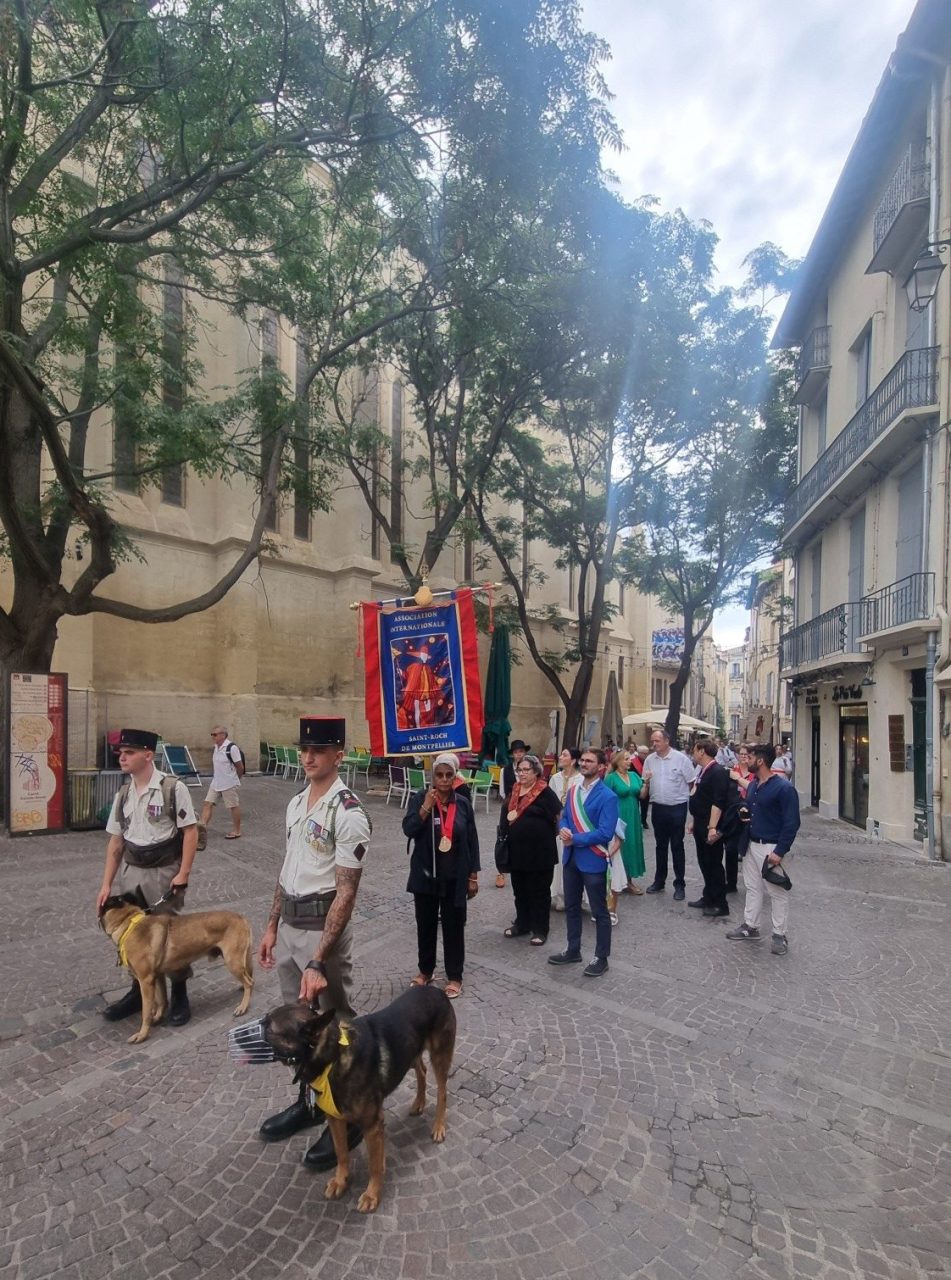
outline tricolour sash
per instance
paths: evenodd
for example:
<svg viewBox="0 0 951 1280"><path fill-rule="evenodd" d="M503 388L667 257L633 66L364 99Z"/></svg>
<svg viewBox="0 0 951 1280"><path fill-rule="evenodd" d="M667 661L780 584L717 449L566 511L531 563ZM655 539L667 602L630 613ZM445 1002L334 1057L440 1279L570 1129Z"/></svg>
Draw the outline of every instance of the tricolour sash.
<svg viewBox="0 0 951 1280"><path fill-rule="evenodd" d="M594 825L587 814L584 804L581 784L569 788L565 800L565 805L568 811L572 824L577 832L589 832L595 829ZM593 845L587 846L590 851L603 858L609 859L610 855L608 850L604 845Z"/></svg>

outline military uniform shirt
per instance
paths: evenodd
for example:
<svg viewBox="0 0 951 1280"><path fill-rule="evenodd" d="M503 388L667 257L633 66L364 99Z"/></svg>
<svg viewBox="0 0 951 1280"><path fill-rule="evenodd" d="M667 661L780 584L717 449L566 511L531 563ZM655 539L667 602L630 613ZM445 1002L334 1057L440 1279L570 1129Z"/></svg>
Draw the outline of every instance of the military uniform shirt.
<svg viewBox="0 0 951 1280"><path fill-rule="evenodd" d="M139 794L134 779L129 775L130 787L124 810L129 825L124 833L118 815L119 793L114 798L106 829L110 835L123 835L131 844L141 847L148 847L170 839L178 828L184 828L195 824L196 820L190 795L184 783L178 780L175 787L175 814L167 814L161 784L165 774L155 768L144 790Z"/></svg>
<svg viewBox="0 0 951 1280"><path fill-rule="evenodd" d="M286 816L286 853L280 876L280 885L286 894L297 897L333 891L336 886L336 867L360 869L369 844L370 828L368 816L359 801L339 777L310 810L307 806L309 787L290 800ZM335 835L331 844L331 826Z"/></svg>

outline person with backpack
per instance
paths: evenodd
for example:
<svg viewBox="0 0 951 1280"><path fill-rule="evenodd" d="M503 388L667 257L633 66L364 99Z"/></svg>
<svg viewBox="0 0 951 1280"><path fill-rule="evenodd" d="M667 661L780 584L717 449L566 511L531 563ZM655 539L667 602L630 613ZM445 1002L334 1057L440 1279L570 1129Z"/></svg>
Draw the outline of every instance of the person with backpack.
<svg viewBox="0 0 951 1280"><path fill-rule="evenodd" d="M182 910L198 840L198 830L191 800L185 783L156 769L153 762L159 736L153 732L134 729L121 729L118 747L119 768L128 778L115 797L106 827L109 836L103 876L97 900L97 915L110 896L137 892L150 908L161 902L154 913L177 914ZM187 1023L191 1015L186 986L191 968L171 974L171 994L167 1022L175 1027ZM103 1016L111 1022L142 1012L141 993L136 980L125 996L103 1009ZM169 893L169 901L161 901Z"/></svg>
<svg viewBox="0 0 951 1280"><path fill-rule="evenodd" d="M239 747L229 739L227 728L219 725L210 732L214 742L213 759L213 778L203 805L199 822L199 850L205 847L207 830L212 818L215 804L221 798L231 817L232 829L224 838L234 840L241 836L241 812L239 800L239 790L245 771L244 757Z"/></svg>

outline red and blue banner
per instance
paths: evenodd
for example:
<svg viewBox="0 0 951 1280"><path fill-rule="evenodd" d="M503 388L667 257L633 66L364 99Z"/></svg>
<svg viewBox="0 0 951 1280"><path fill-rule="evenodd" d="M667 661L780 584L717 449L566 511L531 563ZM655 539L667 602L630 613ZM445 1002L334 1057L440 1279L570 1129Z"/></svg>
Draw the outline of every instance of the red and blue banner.
<svg viewBox="0 0 951 1280"><path fill-rule="evenodd" d="M446 751L478 749L483 729L483 707L479 675L478 646L472 590L464 587L428 605L394 607L374 602L362 604L366 686L365 705L373 755L431 754Z"/></svg>

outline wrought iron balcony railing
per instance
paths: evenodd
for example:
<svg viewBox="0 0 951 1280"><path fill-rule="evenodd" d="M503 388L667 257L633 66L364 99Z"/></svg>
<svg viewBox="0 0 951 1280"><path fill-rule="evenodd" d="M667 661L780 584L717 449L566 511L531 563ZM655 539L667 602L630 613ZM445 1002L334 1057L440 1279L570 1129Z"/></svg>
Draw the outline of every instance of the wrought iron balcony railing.
<svg viewBox="0 0 951 1280"><path fill-rule="evenodd" d="M838 605L786 633L780 640L780 670L786 670L805 666L830 656L857 652L856 621L857 601Z"/></svg>
<svg viewBox="0 0 951 1280"><path fill-rule="evenodd" d="M801 349L797 363L797 375L801 385L815 370L828 368L830 364L830 344L831 326L820 326L811 331Z"/></svg>
<svg viewBox="0 0 951 1280"><path fill-rule="evenodd" d="M864 636L928 619L932 616L934 607L935 575L929 572L912 574L864 597L860 603L859 622L859 635Z"/></svg>
<svg viewBox="0 0 951 1280"><path fill-rule="evenodd" d="M902 159L884 195L875 215L873 225L873 256L877 253L905 206L928 199L930 182L930 155L928 141L922 140L911 144Z"/></svg>
<svg viewBox="0 0 951 1280"><path fill-rule="evenodd" d="M906 409L929 406L937 402L938 347L907 350L794 489L785 506L785 528L789 531L802 517L893 423Z"/></svg>

